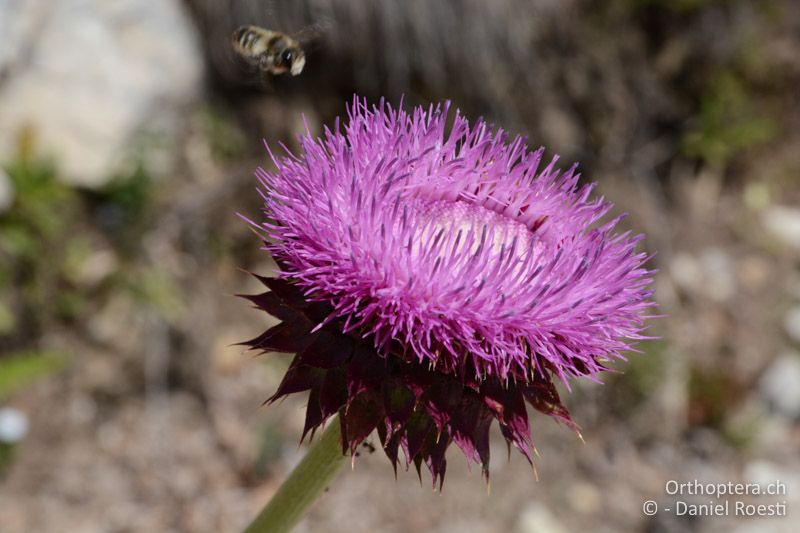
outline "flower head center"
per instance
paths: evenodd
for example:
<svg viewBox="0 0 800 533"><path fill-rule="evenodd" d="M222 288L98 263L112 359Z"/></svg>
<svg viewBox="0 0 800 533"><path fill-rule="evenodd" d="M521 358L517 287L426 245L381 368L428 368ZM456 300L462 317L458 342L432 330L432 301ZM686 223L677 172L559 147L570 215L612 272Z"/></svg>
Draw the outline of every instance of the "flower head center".
<svg viewBox="0 0 800 533"><path fill-rule="evenodd" d="M523 224L511 218L481 206L462 201L436 200L420 205L415 248L418 254L425 254L435 259L467 256L487 260L505 260L516 263L522 263L531 252L538 256L545 252L546 247L544 242Z"/></svg>

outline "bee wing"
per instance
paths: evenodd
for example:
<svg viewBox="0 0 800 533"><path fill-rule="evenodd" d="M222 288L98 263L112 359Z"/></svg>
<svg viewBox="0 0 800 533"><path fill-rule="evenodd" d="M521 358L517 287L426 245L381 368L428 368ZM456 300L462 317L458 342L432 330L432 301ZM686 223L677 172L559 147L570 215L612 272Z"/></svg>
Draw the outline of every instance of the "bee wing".
<svg viewBox="0 0 800 533"><path fill-rule="evenodd" d="M327 34L332 24L330 20L326 21L319 21L310 25L306 26L294 34L293 38L299 42L304 49L316 44Z"/></svg>

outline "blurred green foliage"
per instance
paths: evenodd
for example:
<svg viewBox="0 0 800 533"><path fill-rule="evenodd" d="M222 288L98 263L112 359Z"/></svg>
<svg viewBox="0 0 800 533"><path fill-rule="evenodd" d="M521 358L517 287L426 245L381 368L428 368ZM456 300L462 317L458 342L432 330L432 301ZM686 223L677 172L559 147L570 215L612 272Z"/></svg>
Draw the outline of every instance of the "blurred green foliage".
<svg viewBox="0 0 800 533"><path fill-rule="evenodd" d="M695 426L707 426L718 430L723 428L728 414L731 409L732 403L736 396L736 388L727 369L707 369L695 365L690 368L688 388L689 398L689 424Z"/></svg>
<svg viewBox="0 0 800 533"><path fill-rule="evenodd" d="M6 469L13 459L13 456L15 447L12 445L6 443L0 442L0 475L2 475Z"/></svg>
<svg viewBox="0 0 800 533"><path fill-rule="evenodd" d="M46 350L24 351L0 358L0 402L8 396L41 378L51 374L63 368L68 361L69 357L66 353Z"/></svg>
<svg viewBox="0 0 800 533"><path fill-rule="evenodd" d="M609 378L610 383L608 389L615 411L624 415L629 414L648 399L663 381L666 367L666 343L662 340L649 340L641 343L637 348L644 353L638 354L630 354L626 363L613 366L621 371L618 375Z"/></svg>
<svg viewBox="0 0 800 533"><path fill-rule="evenodd" d="M153 179L142 163L135 165L133 172L127 175L118 176L98 192L98 196L105 202L116 206L125 221L131 222L141 218L145 213L152 197Z"/></svg>
<svg viewBox="0 0 800 533"><path fill-rule="evenodd" d="M113 256L135 257L140 251L142 236L153 220L149 215L154 202L154 180L144 164L131 164L131 171L114 177L102 188L91 191L74 188L59 181L57 167L53 161L36 156L35 131L23 130L19 136L17 152L4 166L14 190L14 203L0 218L0 342L13 338L12 345L23 346L47 325L60 320L76 320L87 312L91 301L98 293L114 287L97 287L80 279L86 263L99 248L111 250ZM112 283L119 283L125 272L112 272Z"/></svg>
<svg viewBox="0 0 800 533"><path fill-rule="evenodd" d="M253 466L253 474L261 479L272 473L272 468L279 460L282 457L284 437L274 424L267 424L262 428L258 454Z"/></svg>
<svg viewBox="0 0 800 533"><path fill-rule="evenodd" d="M727 444L736 449L742 450L748 448L755 442L757 437L763 426L763 419L758 416L749 414L745 412L744 414L738 413L735 419L728 421L722 429L721 435Z"/></svg>
<svg viewBox="0 0 800 533"><path fill-rule="evenodd" d="M148 307L152 309L169 322L177 320L185 309L183 298L178 285L166 274L156 270L147 269L131 274L123 283L124 287L142 307Z"/></svg>
<svg viewBox="0 0 800 533"><path fill-rule="evenodd" d="M14 199L10 208L0 214L0 398L30 383L34 377L53 370L63 363L64 358L39 351L42 334L60 324L74 325L98 308L110 292L141 282L137 289L154 300L158 306L171 312L176 308L174 291L159 289L169 283L154 281L155 274L142 274L143 280L127 280L136 277L120 258L136 256L145 230L151 222L148 218L153 202L153 179L143 165L133 165L130 173L117 176L98 191L85 191L63 183L59 178L57 167L53 161L37 156L35 132L24 129L20 134L16 152L3 166L14 190ZM107 266L98 268L91 263L99 257Z"/></svg>
<svg viewBox="0 0 800 533"><path fill-rule="evenodd" d="M0 216L0 234L3 251L17 258L36 259L41 258L43 254L42 242L61 236L65 229L64 222L75 214L77 203L77 197L71 189L57 181L55 167L51 161L32 158L23 148L19 154L5 169L10 178L15 191L15 201L11 209Z"/></svg>
<svg viewBox="0 0 800 533"><path fill-rule="evenodd" d="M150 209L154 200L154 179L142 161L131 164L131 171L114 176L105 186L97 190L83 192L84 196L97 227L105 233L112 246L120 253L127 256L134 256L138 253L142 235L146 230L150 221Z"/></svg>
<svg viewBox="0 0 800 533"><path fill-rule="evenodd" d="M80 206L79 197L75 191L57 180L53 162L32 156L31 141L22 136L18 155L5 168L15 192L14 204L0 216L0 293L3 297L0 304L0 337L10 335L23 326L19 321L24 315L30 322L41 322L60 314L68 318L79 305L79 295L70 293L61 275L61 270L71 236L80 233L75 223Z"/></svg>
<svg viewBox="0 0 800 533"><path fill-rule="evenodd" d="M703 426L716 430L722 439L730 446L736 449L746 449L755 439L762 425L762 418L757 414L741 408L739 401L744 395L741 385L736 382L729 369L724 368L708 368L695 365L690 366L688 388L688 421L691 426Z"/></svg>
<svg viewBox="0 0 800 533"><path fill-rule="evenodd" d="M8 301L9 300L8 291L3 291L0 295L0 337L10 334L13 330L16 323L16 319L14 314Z"/></svg>
<svg viewBox="0 0 800 533"><path fill-rule="evenodd" d="M0 357L0 402L4 401L7 397L39 380L60 370L67 364L69 357L67 353L53 350L31 350L17 352ZM0 475L4 472L13 460L15 452L19 445L0 442Z"/></svg>
<svg viewBox="0 0 800 533"><path fill-rule="evenodd" d="M632 402L639 403L652 395L653 391L663 382L663 378L666 368L666 360L665 351L667 346L663 340L651 340L643 342L638 348L644 353L630 355L621 380L629 390Z"/></svg>
<svg viewBox="0 0 800 533"><path fill-rule="evenodd" d="M719 168L726 167L739 152L765 144L775 139L779 132L780 117L776 115L773 97L792 90L790 76L785 67L773 57L773 53L766 50L760 37L758 19L767 24L780 16L785 7L782 3L769 0L754 3L743 0L624 0L623 6L633 14L644 13L648 21L660 19L666 21L667 37L658 37L654 43L659 51L665 46L680 44L691 45L697 49L682 63L684 68L672 80L664 80L675 84L676 92L685 94L691 108L687 114L688 125L681 139L681 147L683 155L700 160L704 163ZM719 50L707 52L699 46L698 32L740 11L747 4L755 20L739 33L723 35ZM708 18L719 18L717 22Z"/></svg>
<svg viewBox="0 0 800 533"><path fill-rule="evenodd" d="M683 137L683 149L687 156L699 158L710 164L723 167L738 151L768 142L777 135L777 124L771 117L760 115L754 104L752 95L740 77L729 71L722 71L714 77L707 91L703 94L695 124Z"/></svg>
<svg viewBox="0 0 800 533"><path fill-rule="evenodd" d="M229 111L217 106L205 106L200 112L200 121L212 155L217 159L224 162L237 160L245 154L248 142L244 134Z"/></svg>

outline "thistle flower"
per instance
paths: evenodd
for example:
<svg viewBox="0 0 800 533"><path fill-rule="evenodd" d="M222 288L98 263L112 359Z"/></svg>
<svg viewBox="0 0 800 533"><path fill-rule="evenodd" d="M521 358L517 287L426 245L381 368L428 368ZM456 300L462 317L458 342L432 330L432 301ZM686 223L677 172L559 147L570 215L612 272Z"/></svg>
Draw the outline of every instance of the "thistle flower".
<svg viewBox="0 0 800 533"><path fill-rule="evenodd" d="M453 441L488 477L490 425L497 420L504 438L530 461L533 450L526 405L576 428L552 381L582 377L596 380L608 360L621 359L643 335L652 272L643 267L648 257L635 249L642 237L613 231L621 216L602 223L612 204L590 196L594 185L580 185L575 165L565 172L556 168L557 156L544 165L544 150L528 151L522 138L512 139L481 121L471 126L457 111L448 130L448 105L416 109L410 114L382 103L372 108L357 98L349 109L343 132L338 122L317 139L308 134L301 139L302 155L271 156L277 171L257 170L267 220L257 225L280 269L276 278L258 277L270 291L247 298L283 322L244 344L258 350L297 353L271 401L302 391L309 391L303 439L336 413L340 415L343 452L352 454L375 428L393 467L427 464L435 483L443 481L446 467L445 452Z"/></svg>

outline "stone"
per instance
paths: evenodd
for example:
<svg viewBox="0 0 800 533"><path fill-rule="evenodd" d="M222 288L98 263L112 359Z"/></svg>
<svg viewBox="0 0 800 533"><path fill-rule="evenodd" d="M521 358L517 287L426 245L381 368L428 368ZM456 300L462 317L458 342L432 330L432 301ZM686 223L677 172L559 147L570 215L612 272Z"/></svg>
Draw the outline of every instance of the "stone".
<svg viewBox="0 0 800 533"><path fill-rule="evenodd" d="M540 503L532 503L525 508L520 514L518 521L516 530L520 533L566 533L568 530L555 516L547 507Z"/></svg>
<svg viewBox="0 0 800 533"><path fill-rule="evenodd" d="M117 257L113 250L105 248L91 252L88 256L81 261L73 275L73 280L82 287L93 287L98 285L118 270L119 262Z"/></svg>
<svg viewBox="0 0 800 533"><path fill-rule="evenodd" d="M3 0L0 4L0 33L3 37L3 45L0 49L0 84L3 79L26 55L27 49L33 41L32 37L38 23L48 6L46 2L32 2L24 0Z"/></svg>
<svg viewBox="0 0 800 533"><path fill-rule="evenodd" d="M800 353L793 351L788 351L779 355L771 364L763 375L760 381L760 388L762 396L774 409L785 416L794 420L800 419Z"/></svg>
<svg viewBox="0 0 800 533"><path fill-rule="evenodd" d="M736 274L733 262L728 254L720 248L713 247L704 250L696 257L687 253L680 252L675 254L669 264L669 272L677 285L687 292L698 292L719 302L727 301L735 295L737 288Z"/></svg>
<svg viewBox="0 0 800 533"><path fill-rule="evenodd" d="M778 495L791 502L796 502L800 500L800 472L794 464L780 464L762 459L756 459L745 464L742 474L743 482L750 483L755 483L764 486L778 482L782 483L786 487L780 491L786 493Z"/></svg>
<svg viewBox="0 0 800 533"><path fill-rule="evenodd" d="M147 0L70 0L36 1L13 0L0 3L0 30L4 38L0 60L0 159L13 158L21 131L31 131L37 153L55 158L61 175L66 182L89 187L102 187L132 159L137 143L151 136L160 136L175 129L180 109L195 98L201 87L203 65L201 53L191 23L178 0L151 1Z"/></svg>
<svg viewBox="0 0 800 533"><path fill-rule="evenodd" d="M730 299L735 295L737 290L734 264L727 252L719 248L714 247L703 250L700 256L701 265L704 275L704 292L713 299L719 302L724 302Z"/></svg>
<svg viewBox="0 0 800 533"><path fill-rule="evenodd" d="M788 310L784 318L784 328L790 338L796 342L800 343L800 306L795 306Z"/></svg>
<svg viewBox="0 0 800 533"><path fill-rule="evenodd" d="M669 263L669 273L676 284L683 289L689 291L695 290L701 284L702 276L702 272L696 259L690 254L683 252L677 252Z"/></svg>
<svg viewBox="0 0 800 533"><path fill-rule="evenodd" d="M769 233L780 241L789 246L796 249L800 249L800 208L783 206L772 206L764 211L762 215L762 222L765 228Z"/></svg>
<svg viewBox="0 0 800 533"><path fill-rule="evenodd" d="M20 442L27 435L29 427L29 422L27 416L19 410L12 408L0 408L0 442L10 444L14 444Z"/></svg>
<svg viewBox="0 0 800 533"><path fill-rule="evenodd" d="M602 496L598 490L593 484L583 481L578 481L571 485L567 495L571 507L577 512L584 515L596 514L602 507L603 503Z"/></svg>

